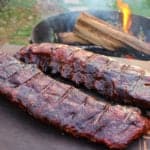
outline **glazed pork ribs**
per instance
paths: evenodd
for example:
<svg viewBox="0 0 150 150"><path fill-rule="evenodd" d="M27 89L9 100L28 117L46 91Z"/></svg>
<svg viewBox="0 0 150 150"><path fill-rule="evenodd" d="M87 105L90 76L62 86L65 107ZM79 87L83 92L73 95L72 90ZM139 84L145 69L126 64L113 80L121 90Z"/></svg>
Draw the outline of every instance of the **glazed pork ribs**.
<svg viewBox="0 0 150 150"><path fill-rule="evenodd" d="M111 58L101 55L92 53L82 49L76 47L65 45L59 44L43 43L41 44L34 44L21 49L17 56L20 59L28 63L33 63L37 64L42 71L47 72L56 73L60 73L62 77L69 79L77 84L81 84L90 89L94 89L98 91L102 95L109 100L115 101L118 103L128 104L140 107L144 110L150 110L150 73L146 71L141 68L134 66L123 64Z"/></svg>
<svg viewBox="0 0 150 150"><path fill-rule="evenodd" d="M51 124L73 135L73 136L82 137L88 139L93 142L106 144L109 148L113 148L120 149L124 148L132 141L140 137L147 130L148 124L148 120L142 116L139 110L134 108L129 108L118 105L114 106L96 99L84 93L70 85L65 84L55 80L43 74L35 65L27 64L22 63L14 58L9 56L5 54L0 54L0 95L5 97L14 103L24 110L25 110L36 118L47 123L47 124Z"/></svg>

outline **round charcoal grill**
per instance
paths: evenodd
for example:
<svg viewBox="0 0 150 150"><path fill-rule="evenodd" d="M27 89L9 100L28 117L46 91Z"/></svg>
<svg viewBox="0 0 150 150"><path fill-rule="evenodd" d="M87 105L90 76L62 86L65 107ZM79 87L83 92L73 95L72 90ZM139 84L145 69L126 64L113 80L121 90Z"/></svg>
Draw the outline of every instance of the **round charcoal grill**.
<svg viewBox="0 0 150 150"><path fill-rule="evenodd" d="M82 11L78 11L76 12L70 12L62 14L56 16L52 16L42 21L33 29L31 42L35 43L50 42L58 42L54 35L61 32L69 32L73 31L74 25L77 19L81 12ZM130 56L134 58L146 60L150 60L150 55L147 55L141 52L136 51L132 49L123 49L113 52L107 50L96 46L87 45L85 46L81 46L87 50L94 51L94 52L110 56L123 57ZM132 25L130 31L134 36L139 37L143 34L145 42L150 42L150 19L140 16L136 15L132 15ZM91 10L87 11L87 12L95 16L115 25L117 25L121 24L121 14L116 11L105 11Z"/></svg>

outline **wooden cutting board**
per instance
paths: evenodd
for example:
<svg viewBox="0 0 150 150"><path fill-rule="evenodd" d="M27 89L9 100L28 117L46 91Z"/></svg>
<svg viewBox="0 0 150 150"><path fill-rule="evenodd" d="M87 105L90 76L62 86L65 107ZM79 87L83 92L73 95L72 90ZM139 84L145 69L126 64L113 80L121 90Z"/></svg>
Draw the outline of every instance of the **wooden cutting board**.
<svg viewBox="0 0 150 150"><path fill-rule="evenodd" d="M16 107L3 98L1 96L0 99L0 149L5 150L107 150L106 146L94 144L82 139L76 139L70 136L65 134L50 126L43 124L31 117L27 114ZM149 132L138 140L132 143L127 149L128 150L150 150L150 132ZM148 70L150 70L150 61L144 62L146 61L136 61L119 58L118 59L119 61L124 62L131 64L138 65ZM12 55L22 47L23 46L10 45L6 44L6 45L0 47L0 51L2 51L11 55Z"/></svg>

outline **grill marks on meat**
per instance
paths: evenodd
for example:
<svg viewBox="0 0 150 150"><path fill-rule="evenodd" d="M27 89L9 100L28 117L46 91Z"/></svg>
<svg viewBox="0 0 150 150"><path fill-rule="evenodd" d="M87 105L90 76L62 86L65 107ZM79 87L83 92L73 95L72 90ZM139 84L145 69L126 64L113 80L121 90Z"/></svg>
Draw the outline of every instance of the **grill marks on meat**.
<svg viewBox="0 0 150 150"><path fill-rule="evenodd" d="M126 147L132 140L136 139L142 135L146 131L148 124L147 119L141 116L140 111L134 108L129 108L117 105L113 106L103 102L97 101L92 97L87 95L75 88L69 85L64 84L53 79L45 75L36 68L35 65L31 65L23 64L13 58L6 55L0 56L3 61L0 64L0 68L2 71L4 66L2 65L9 61L8 60L10 57L9 69L4 76L0 76L0 94L6 96L11 101L18 104L19 106L27 111L36 118L45 121L49 124L52 124L65 131L75 136L83 137L90 140L98 143L102 143L106 144L110 148L114 148L121 149ZM12 69L15 67L18 69L12 73ZM11 71L11 77L9 75Z"/></svg>
<svg viewBox="0 0 150 150"><path fill-rule="evenodd" d="M122 103L134 105L138 106L144 109L150 109L150 74L142 69L137 67L119 63L111 58L104 56L95 54L91 52L88 52L79 48L60 44L42 43L44 44L34 44L24 48L18 53L17 57L27 63L35 63L45 72L60 73L62 77L69 79L73 81L78 84L84 84L87 88L92 89L96 89L100 94L104 95L107 99L116 101Z"/></svg>

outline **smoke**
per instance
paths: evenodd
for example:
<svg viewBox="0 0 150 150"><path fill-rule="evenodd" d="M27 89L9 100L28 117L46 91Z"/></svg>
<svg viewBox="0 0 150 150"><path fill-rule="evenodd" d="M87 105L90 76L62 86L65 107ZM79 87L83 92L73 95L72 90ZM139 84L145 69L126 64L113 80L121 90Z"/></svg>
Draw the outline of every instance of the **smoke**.
<svg viewBox="0 0 150 150"><path fill-rule="evenodd" d="M109 10L114 8L116 1L117 0L43 0L36 0L37 2L39 12L40 11L42 18L48 17L50 15L55 15L63 12L74 11L82 11L90 9L106 10L110 9Z"/></svg>
<svg viewBox="0 0 150 150"><path fill-rule="evenodd" d="M107 9L112 9L113 3L114 5L115 0L91 0L93 1L86 0L82 0L86 3L85 4L88 8L95 9L101 9L99 10L104 9L106 10Z"/></svg>
<svg viewBox="0 0 150 150"><path fill-rule="evenodd" d="M104 10L113 9L115 5L116 1L117 0L69 0L71 1L67 0L64 0L64 6L65 4L67 9L68 8L70 10L78 10L93 9Z"/></svg>
<svg viewBox="0 0 150 150"><path fill-rule="evenodd" d="M117 10L116 4L116 0L43 0L36 0L38 4L39 8L38 11L39 9L42 15L42 18L45 17L52 15L54 15L65 12L70 11L78 11L78 10L82 11L90 9L105 10ZM137 14L146 16L150 16L150 8L149 10L150 4L150 0L124 0L124 2L127 2L130 6L132 10L133 14Z"/></svg>

